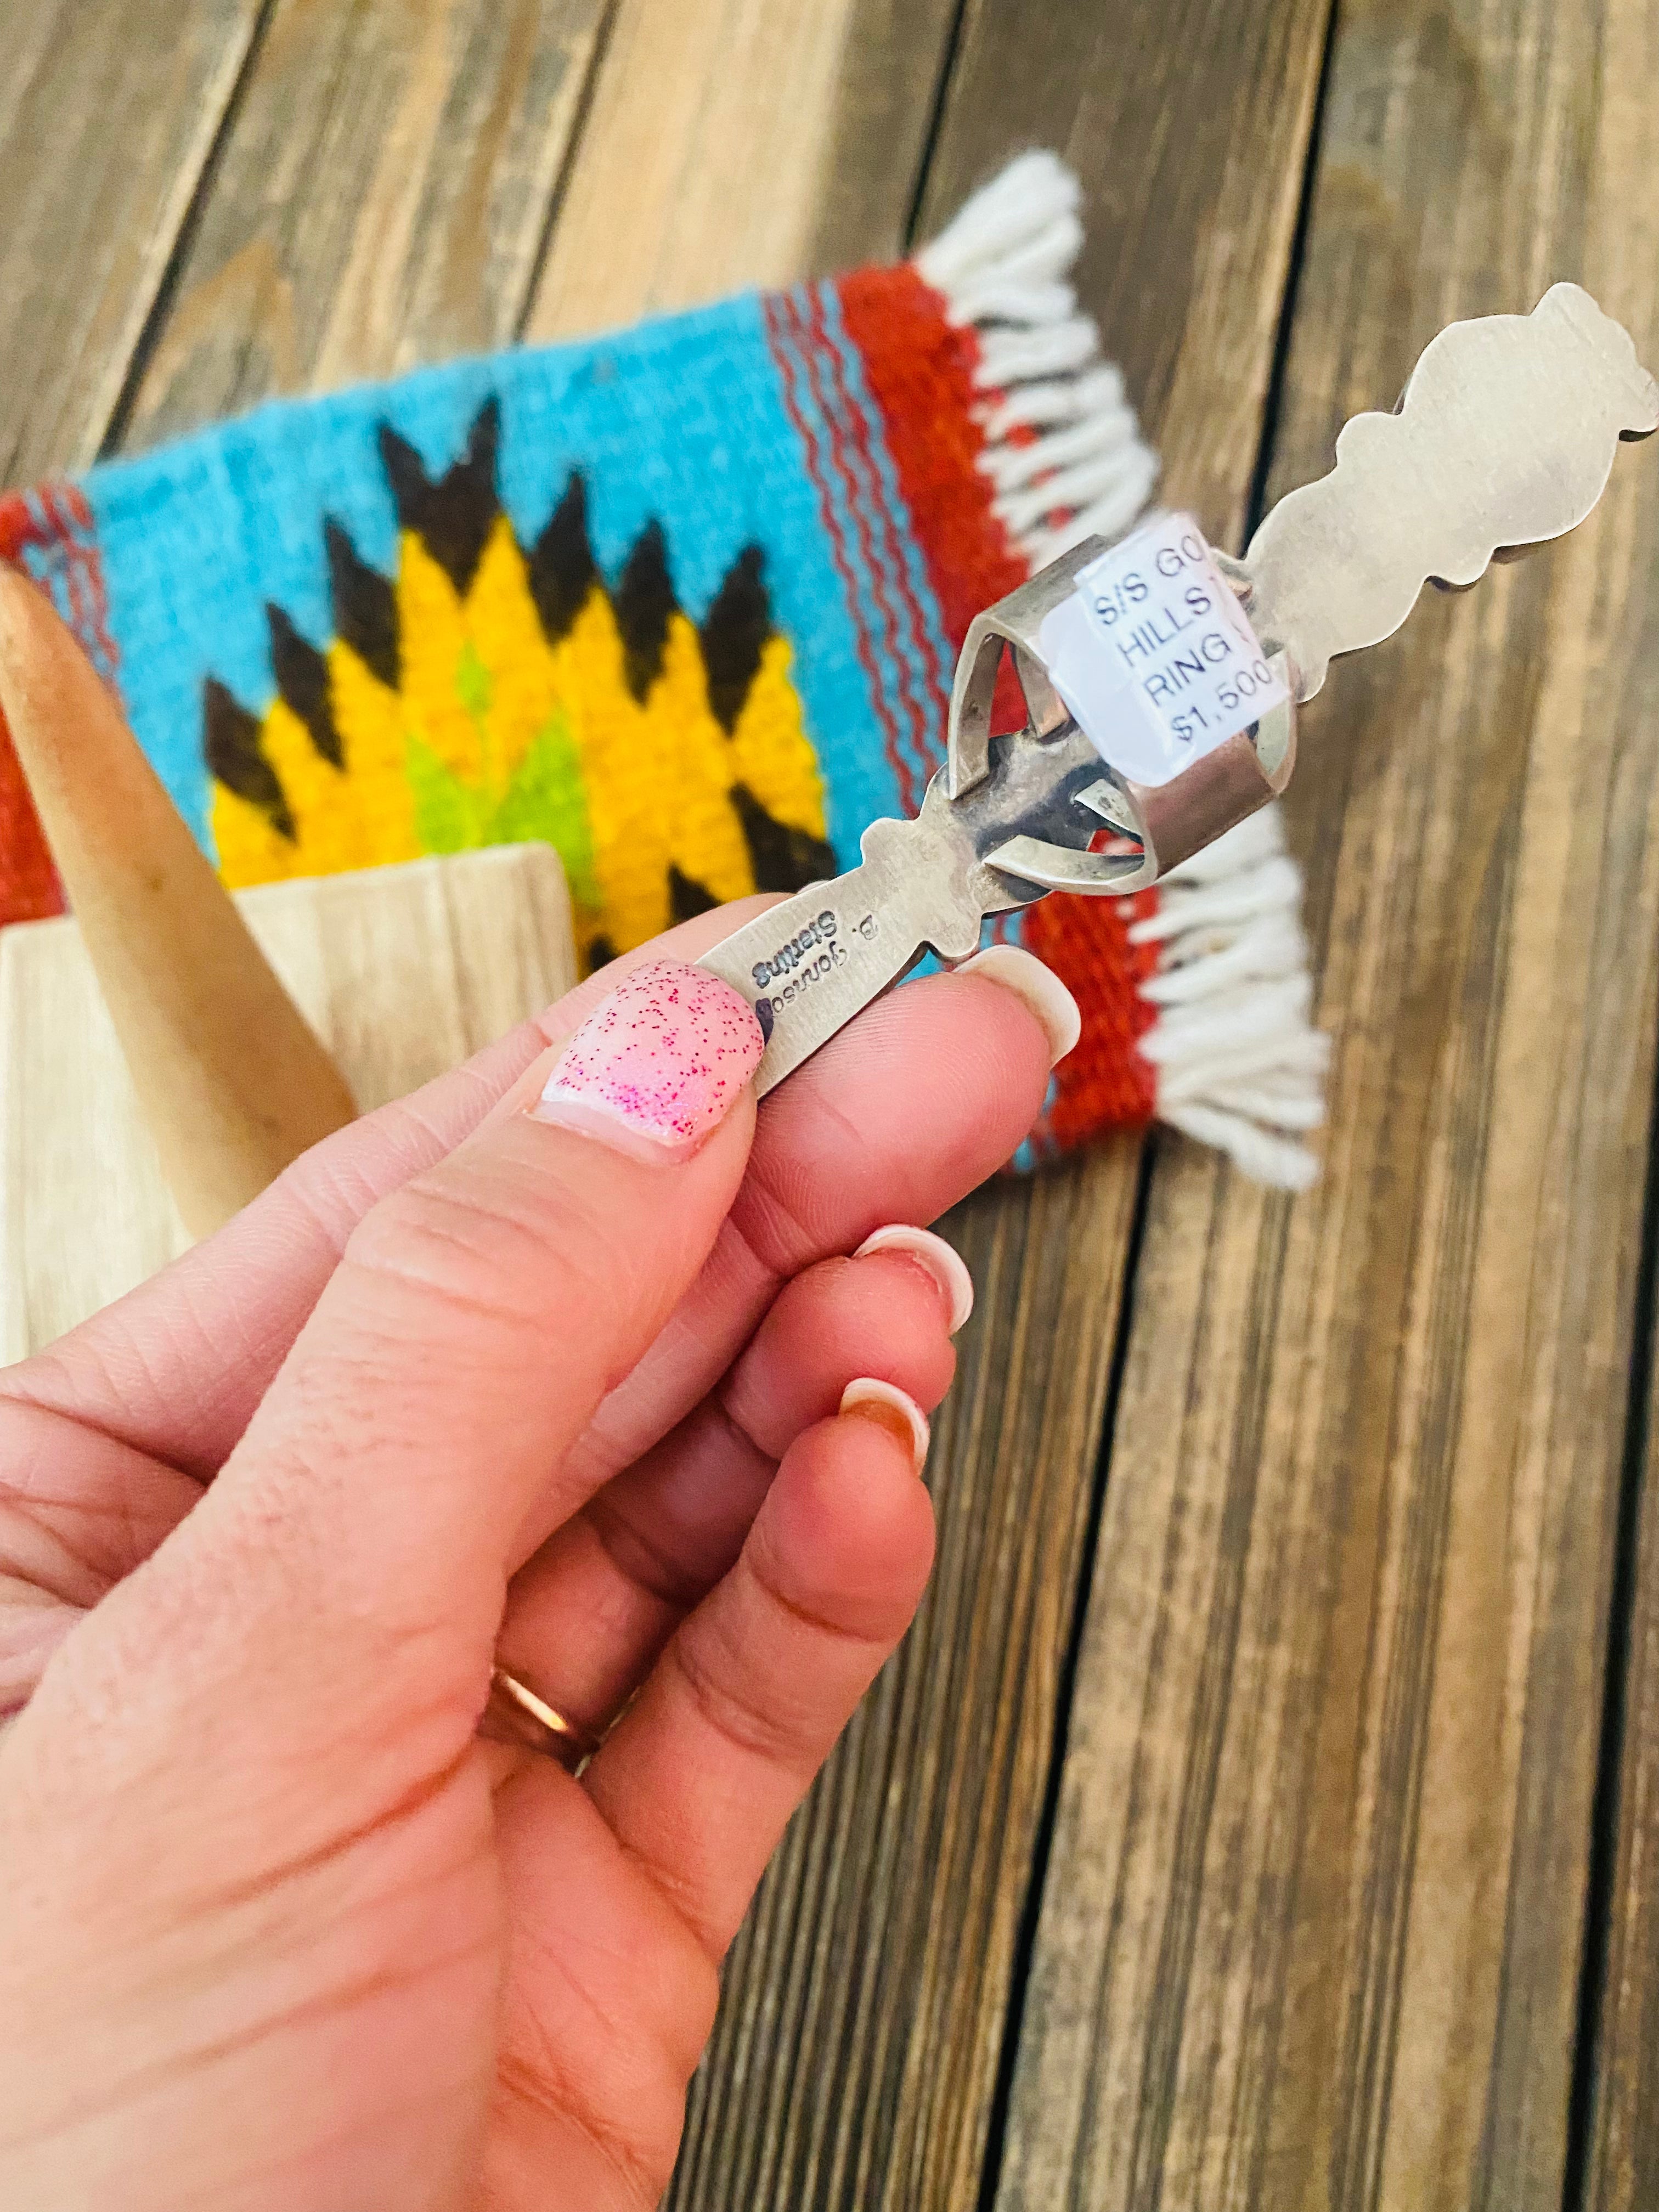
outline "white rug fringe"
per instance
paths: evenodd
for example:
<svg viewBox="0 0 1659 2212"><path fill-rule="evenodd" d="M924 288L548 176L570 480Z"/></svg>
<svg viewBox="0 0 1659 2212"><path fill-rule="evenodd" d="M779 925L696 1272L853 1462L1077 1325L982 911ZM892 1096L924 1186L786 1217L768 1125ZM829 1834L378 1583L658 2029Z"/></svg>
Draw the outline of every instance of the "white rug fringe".
<svg viewBox="0 0 1659 2212"><path fill-rule="evenodd" d="M1118 373L1102 361L1097 325L1079 313L1067 276L1084 241L1080 187L1070 170L1052 153L1035 150L1020 156L968 202L946 229L916 257L921 276L945 296L952 320L975 328L981 356L976 380L987 395L985 465L996 486L995 511L1037 568L1084 535L1119 532L1139 513L1158 477L1158 457L1140 438Z"/></svg>
<svg viewBox="0 0 1659 2212"><path fill-rule="evenodd" d="M1156 1069L1159 1118L1227 1152L1246 1172L1275 1187L1304 1190L1318 1175L1317 1158L1301 1139L1322 1123L1330 1040L1310 1024L1312 988L1300 918L1301 873L1286 854L1279 809L1272 805L1246 820L1159 883L1158 913L1130 928L1131 941L1160 945L1161 967L1142 992L1161 1012L1139 1048Z"/></svg>
<svg viewBox="0 0 1659 2212"><path fill-rule="evenodd" d="M1025 153L968 201L949 227L915 258L922 278L945 296L951 319L976 331L986 446L981 465L994 487L994 509L1036 570L1086 536L1121 533L1139 515L1158 478L1158 458L1142 440L1119 372L1102 359L1097 328L1079 311L1069 276L1084 240L1079 181L1053 152ZM1322 1122L1329 1041L1310 1024L1312 993L1300 916L1301 872L1287 854L1276 805L1243 823L1159 884L1158 912L1131 928L1132 940L1160 946L1160 969L1142 990L1158 1014L1139 1048L1155 1070L1158 1118L1229 1155L1246 1174L1274 1187L1304 1190L1317 1177L1317 1157L1302 1139Z"/></svg>

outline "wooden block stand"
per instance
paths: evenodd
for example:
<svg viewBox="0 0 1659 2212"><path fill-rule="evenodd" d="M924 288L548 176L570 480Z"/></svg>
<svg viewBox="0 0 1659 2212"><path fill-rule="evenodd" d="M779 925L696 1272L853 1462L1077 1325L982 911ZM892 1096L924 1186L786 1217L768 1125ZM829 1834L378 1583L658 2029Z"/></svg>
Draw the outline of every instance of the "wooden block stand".
<svg viewBox="0 0 1659 2212"><path fill-rule="evenodd" d="M273 884L239 894L239 902L274 969L339 1065L362 1111L405 1094L464 1059L568 989L577 975L568 897L559 859L546 845L523 844L326 878ZM90 963L73 919L19 925L0 933L0 1362L24 1357L155 1272L188 1242L166 1187Z"/></svg>

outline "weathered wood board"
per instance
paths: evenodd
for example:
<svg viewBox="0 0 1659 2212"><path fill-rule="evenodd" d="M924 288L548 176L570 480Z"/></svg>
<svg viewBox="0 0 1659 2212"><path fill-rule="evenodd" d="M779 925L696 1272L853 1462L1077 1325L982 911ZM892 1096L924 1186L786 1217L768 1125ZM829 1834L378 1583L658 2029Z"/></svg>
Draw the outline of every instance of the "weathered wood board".
<svg viewBox="0 0 1659 2212"><path fill-rule="evenodd" d="M1644 2212L1659 2188L1659 1480L1655 1471L1656 1410L1650 1389L1632 1477L1636 1492L1626 1534L1632 1545L1626 1602L1614 1620L1609 1695L1614 1701L1602 1735L1604 1756L1611 1755L1601 1815L1607 1858L1605 1912L1586 1928L1592 1952L1585 1989L1595 2009L1582 2032L1592 2037L1581 2067L1582 2172L1569 2174L1568 2212Z"/></svg>
<svg viewBox="0 0 1659 2212"><path fill-rule="evenodd" d="M616 11L586 125L570 168L526 332L534 340L586 333L757 284L788 283L850 263L897 254L925 152L933 91L946 58L954 0L624 0Z"/></svg>
<svg viewBox="0 0 1659 2212"><path fill-rule="evenodd" d="M1576 539L1457 599L1430 600L1403 637L1338 670L1305 726L1291 808L1337 1049L1324 1185L1296 1204L1265 1198L1194 1153L1170 1146L1158 1164L1012 2106L1001 2204L1541 2208L1561 2201L1589 1844L1652 1080L1659 809L1659 643L1648 605L1659 532L1651 455L1626 457L1603 510ZM1644 149L1659 63L1651 8L1367 4L1342 7L1273 467L1275 491L1322 471L1346 415L1393 399L1421 345L1449 318L1531 305L1553 276L1577 276L1659 352L1659 264Z"/></svg>
<svg viewBox="0 0 1659 2212"><path fill-rule="evenodd" d="M145 368L123 443L144 445L276 394L325 389L510 342L523 315L606 11L604 0L407 0L395 6L346 7L331 0L277 0L177 275L175 293Z"/></svg>
<svg viewBox="0 0 1659 2212"><path fill-rule="evenodd" d="M1651 1135L1645 1168L1646 1234L1639 1322L1648 1331L1632 1369L1622 1554L1616 1565L1601 1797L1596 1808L1606 1895L1592 1893L1584 1990L1592 2014L1581 2023L1578 2171L1568 2171L1571 2212L1637 2212L1659 2197L1659 1473L1655 1247L1656 1162ZM1612 259L1621 284L1649 281L1654 247L1651 201L1634 179L1650 165L1659 22L1655 0L1632 0L1609 21L1601 70L1619 125L1624 176L1610 174L1607 186L1625 188ZM1628 716L1652 720L1659 707L1652 615L1627 651ZM1650 1049L1656 1018L1643 923L1632 915L1620 928L1624 953L1641 964L1651 994L1633 1025L1632 1051ZM1655 533L1638 535L1632 547L1636 592L1655 575ZM1653 771L1650 756L1640 750L1626 778L1626 803L1635 809L1651 798L1637 779Z"/></svg>
<svg viewBox="0 0 1659 2212"><path fill-rule="evenodd" d="M27 483L45 471L90 463L106 434L258 27L258 0L139 0L129 7L88 6L85 0L0 0L0 144L5 148L3 218L0 228L0 487Z"/></svg>

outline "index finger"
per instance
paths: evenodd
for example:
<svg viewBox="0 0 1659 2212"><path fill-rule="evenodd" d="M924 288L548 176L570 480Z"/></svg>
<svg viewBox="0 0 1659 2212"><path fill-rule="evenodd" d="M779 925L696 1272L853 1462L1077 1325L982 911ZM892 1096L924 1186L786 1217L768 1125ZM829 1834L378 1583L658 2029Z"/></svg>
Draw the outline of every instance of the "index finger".
<svg viewBox="0 0 1659 2212"><path fill-rule="evenodd" d="M745 1340L781 1279L818 1258L851 1249L886 1221L929 1222L1006 1160L1036 1118L1053 1055L1049 1034L1018 994L977 975L952 975L914 983L878 1002L763 1105L748 1176L708 1266L650 1356L651 1376L635 1376L601 1413L593 1476L623 1462L692 1405ZM207 1481L234 1447L365 1212L463 1141L538 1054L570 1032L625 968L642 957L694 958L759 907L757 901L700 916L605 970L465 1065L317 1146L219 1234L0 1382L0 1391L59 1411Z"/></svg>
<svg viewBox="0 0 1659 2212"><path fill-rule="evenodd" d="M219 1231L30 1359L0 1375L0 1394L70 1415L208 1480L234 1446L340 1259L351 1232L372 1206L462 1144L539 1054L571 1034L623 973L654 957L693 959L722 933L710 913L621 957L467 1060L407 1096L366 1115L307 1152ZM740 902L744 915L777 902L768 898Z"/></svg>

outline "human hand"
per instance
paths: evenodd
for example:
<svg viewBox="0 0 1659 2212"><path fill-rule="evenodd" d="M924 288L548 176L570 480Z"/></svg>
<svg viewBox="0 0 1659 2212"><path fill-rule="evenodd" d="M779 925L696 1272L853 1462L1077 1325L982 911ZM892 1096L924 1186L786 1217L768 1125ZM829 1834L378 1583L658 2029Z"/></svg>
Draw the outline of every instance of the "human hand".
<svg viewBox="0 0 1659 2212"><path fill-rule="evenodd" d="M560 1047L631 963L621 963L473 1063L318 1146L216 1238L46 1353L0 1377L0 1711L16 1711L0 1744L0 2202L18 2206L317 2212L469 2205L590 2212L654 2205L672 2169L688 2079L712 2023L719 1964L785 1820L913 1612L931 1559L932 1520L907 1428L837 1410L848 1382L871 1376L930 1408L948 1386L959 1286L927 1243L844 1258L884 1224L928 1221L1006 1158L1035 1117L1069 1002L1036 963L999 954L985 969L919 981L869 1010L756 1113L745 1086L690 1157L530 1117ZM475 1737L496 1654L502 1663L596 1729L638 1692L583 1776ZM728 909L635 957L689 959L733 925Z"/></svg>

